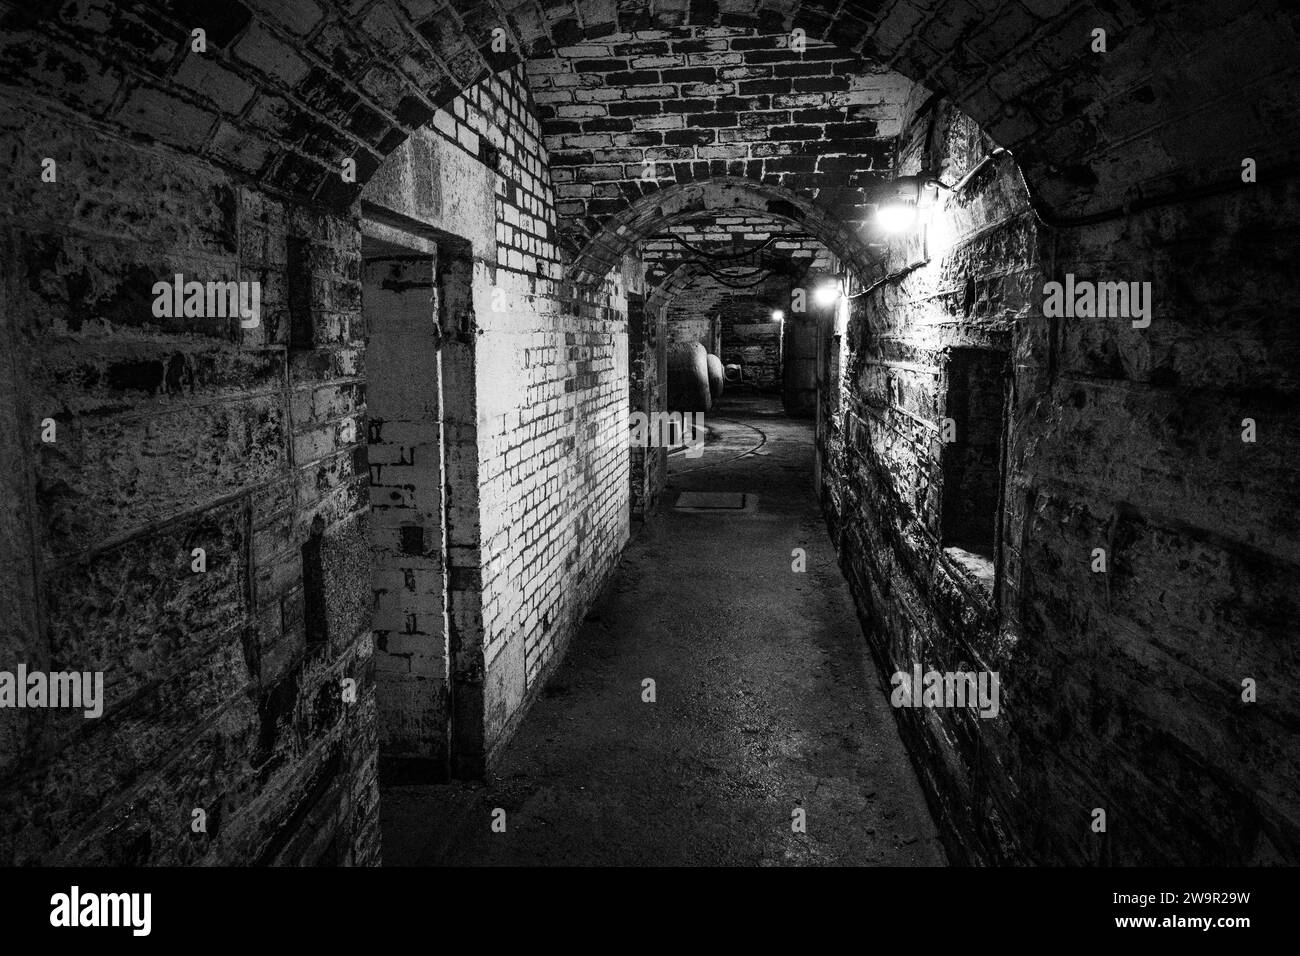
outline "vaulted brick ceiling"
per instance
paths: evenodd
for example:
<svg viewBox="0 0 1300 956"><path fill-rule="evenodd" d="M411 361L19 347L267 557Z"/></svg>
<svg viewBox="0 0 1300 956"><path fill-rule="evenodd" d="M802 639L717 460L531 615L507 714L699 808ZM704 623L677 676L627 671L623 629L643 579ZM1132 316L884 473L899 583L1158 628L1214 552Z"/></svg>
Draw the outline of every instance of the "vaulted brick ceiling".
<svg viewBox="0 0 1300 956"><path fill-rule="evenodd" d="M719 286L714 277L720 275L723 283L732 281L744 286L766 276L785 277L788 284L804 283L809 277L832 271L832 254L821 241L786 222L762 215L710 215L703 218L678 224L644 241L639 248L639 258L645 263L650 300L671 302L679 296L694 297L704 288Z"/></svg>
<svg viewBox="0 0 1300 956"><path fill-rule="evenodd" d="M769 0L604 0L500 2L419 0L209 0L6 2L0 15L0 82L34 89L82 112L235 168L270 187L335 203L351 201L358 190L336 174L343 157L356 157L362 183L388 152L467 84L522 57L536 61L569 47L608 42L633 31L725 26L771 35L795 29L948 94L1014 154L1046 208L1075 213L1108 208L1134 196L1231 177L1245 155L1267 164L1294 151L1298 136L1300 12L1291 4L1237 0L1078 3L1064 0L984 0L869 2ZM211 56L187 57L192 28L205 29ZM1107 30L1108 53L1091 52L1091 33ZM493 30L504 30L508 51L493 53Z"/></svg>
<svg viewBox="0 0 1300 956"><path fill-rule="evenodd" d="M680 184L723 176L744 178L798 192L855 229L868 219L866 207L876 183L894 177L895 144L909 100L916 98L916 83L833 45L814 40L792 41L789 33L761 33L739 28L681 27L641 32L559 49L554 55L529 60L528 75L549 153L563 237L574 252L582 248L611 216L668 183Z"/></svg>
<svg viewBox="0 0 1300 956"><path fill-rule="evenodd" d="M718 268L750 269L777 260L791 260L800 265L803 272L816 263L823 269L828 267L830 252L821 241L788 223L767 216L751 215L711 215L704 218L675 225L643 242L639 249L639 257L645 264L650 275L666 274L685 262L702 261Z"/></svg>
<svg viewBox="0 0 1300 956"><path fill-rule="evenodd" d="M726 298L744 302L767 301L770 307L785 304L792 288L806 282L797 260L787 256L769 256L747 269L736 268L710 269L697 261L681 263L652 288L647 299L652 308L662 303L670 307L669 318L673 308L684 308L693 312L708 313ZM766 309L754 309L755 320L767 320Z"/></svg>
<svg viewBox="0 0 1300 956"><path fill-rule="evenodd" d="M836 215L806 196L789 189L741 177L720 175L660 186L607 217L598 234L585 244L570 268L570 276L581 285L598 282L626 254L645 247L645 242L682 222L713 222L738 216L753 217L789 225L801 233L813 236L859 275L866 275L874 257L861 231L839 219Z"/></svg>

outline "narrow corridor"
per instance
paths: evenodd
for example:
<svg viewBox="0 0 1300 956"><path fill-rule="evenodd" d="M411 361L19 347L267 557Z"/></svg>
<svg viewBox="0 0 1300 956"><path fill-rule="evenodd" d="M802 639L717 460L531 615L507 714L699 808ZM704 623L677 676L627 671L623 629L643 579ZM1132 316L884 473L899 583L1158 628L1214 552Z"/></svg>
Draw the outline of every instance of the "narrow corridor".
<svg viewBox="0 0 1300 956"><path fill-rule="evenodd" d="M387 864L928 864L1094 868L1300 865L1300 320L1300 56L1300 4L1237 2L639 0L120 0L114 3L0 3L0 220L0 867L378 867ZM651 429L669 414L702 414L714 434L702 459L667 452Z"/></svg>
<svg viewBox="0 0 1300 956"><path fill-rule="evenodd" d="M380 799L386 865L689 865L940 865L944 854L865 643L812 490L812 425L783 415L777 400L724 400L707 416L710 435L702 458L673 455L663 514L633 538L621 567L509 746L491 783L388 787ZM739 492L748 496L743 511L689 512L671 507L680 491ZM806 810L807 834L791 832L793 810ZM806 573L792 571L795 548L806 549ZM494 808L506 810L506 832L491 829ZM644 679L654 679L655 702L642 701Z"/></svg>

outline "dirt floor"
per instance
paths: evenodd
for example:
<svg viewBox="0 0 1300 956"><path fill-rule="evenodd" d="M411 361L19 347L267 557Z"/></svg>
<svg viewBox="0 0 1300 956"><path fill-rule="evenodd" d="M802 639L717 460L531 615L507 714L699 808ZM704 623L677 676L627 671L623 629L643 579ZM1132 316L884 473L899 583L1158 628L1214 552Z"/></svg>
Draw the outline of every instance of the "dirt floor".
<svg viewBox="0 0 1300 956"><path fill-rule="evenodd" d="M946 860L839 570L812 488L812 423L785 418L774 400L725 400L706 418L711 434L702 459L673 455L662 514L635 534L619 571L515 736L490 783L386 787L380 800L386 865L944 865ZM744 510L714 513L674 509L680 491L741 492L749 496ZM806 573L792 572L795 548L806 550ZM494 808L505 809L505 833L491 829ZM804 810L806 834L792 831L795 810ZM642 701L646 678L654 680L655 702Z"/></svg>

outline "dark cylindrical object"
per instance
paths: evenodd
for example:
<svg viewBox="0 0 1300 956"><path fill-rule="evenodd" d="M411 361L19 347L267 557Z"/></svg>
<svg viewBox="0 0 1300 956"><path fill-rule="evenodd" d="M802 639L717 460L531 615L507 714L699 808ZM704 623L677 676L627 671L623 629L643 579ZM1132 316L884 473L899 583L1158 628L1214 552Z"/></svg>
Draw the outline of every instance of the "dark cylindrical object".
<svg viewBox="0 0 1300 956"><path fill-rule="evenodd" d="M706 355L709 386L711 399L714 403L722 395L724 388L724 372L720 358L713 354Z"/></svg>
<svg viewBox="0 0 1300 956"><path fill-rule="evenodd" d="M667 403L669 411L686 412L707 412L711 405L707 356L704 346L698 342L670 344L667 348Z"/></svg>

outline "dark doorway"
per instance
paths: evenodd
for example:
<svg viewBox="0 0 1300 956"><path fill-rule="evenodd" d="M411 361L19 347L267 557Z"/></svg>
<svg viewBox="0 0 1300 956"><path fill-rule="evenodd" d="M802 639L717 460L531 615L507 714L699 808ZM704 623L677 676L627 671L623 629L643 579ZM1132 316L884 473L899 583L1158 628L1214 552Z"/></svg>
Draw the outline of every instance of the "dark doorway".
<svg viewBox="0 0 1300 956"><path fill-rule="evenodd" d="M1002 442L1009 385L1007 353L993 349L955 348L948 352L945 418L941 424L943 489L941 522L943 547L950 556L991 589L993 580L1002 488Z"/></svg>

